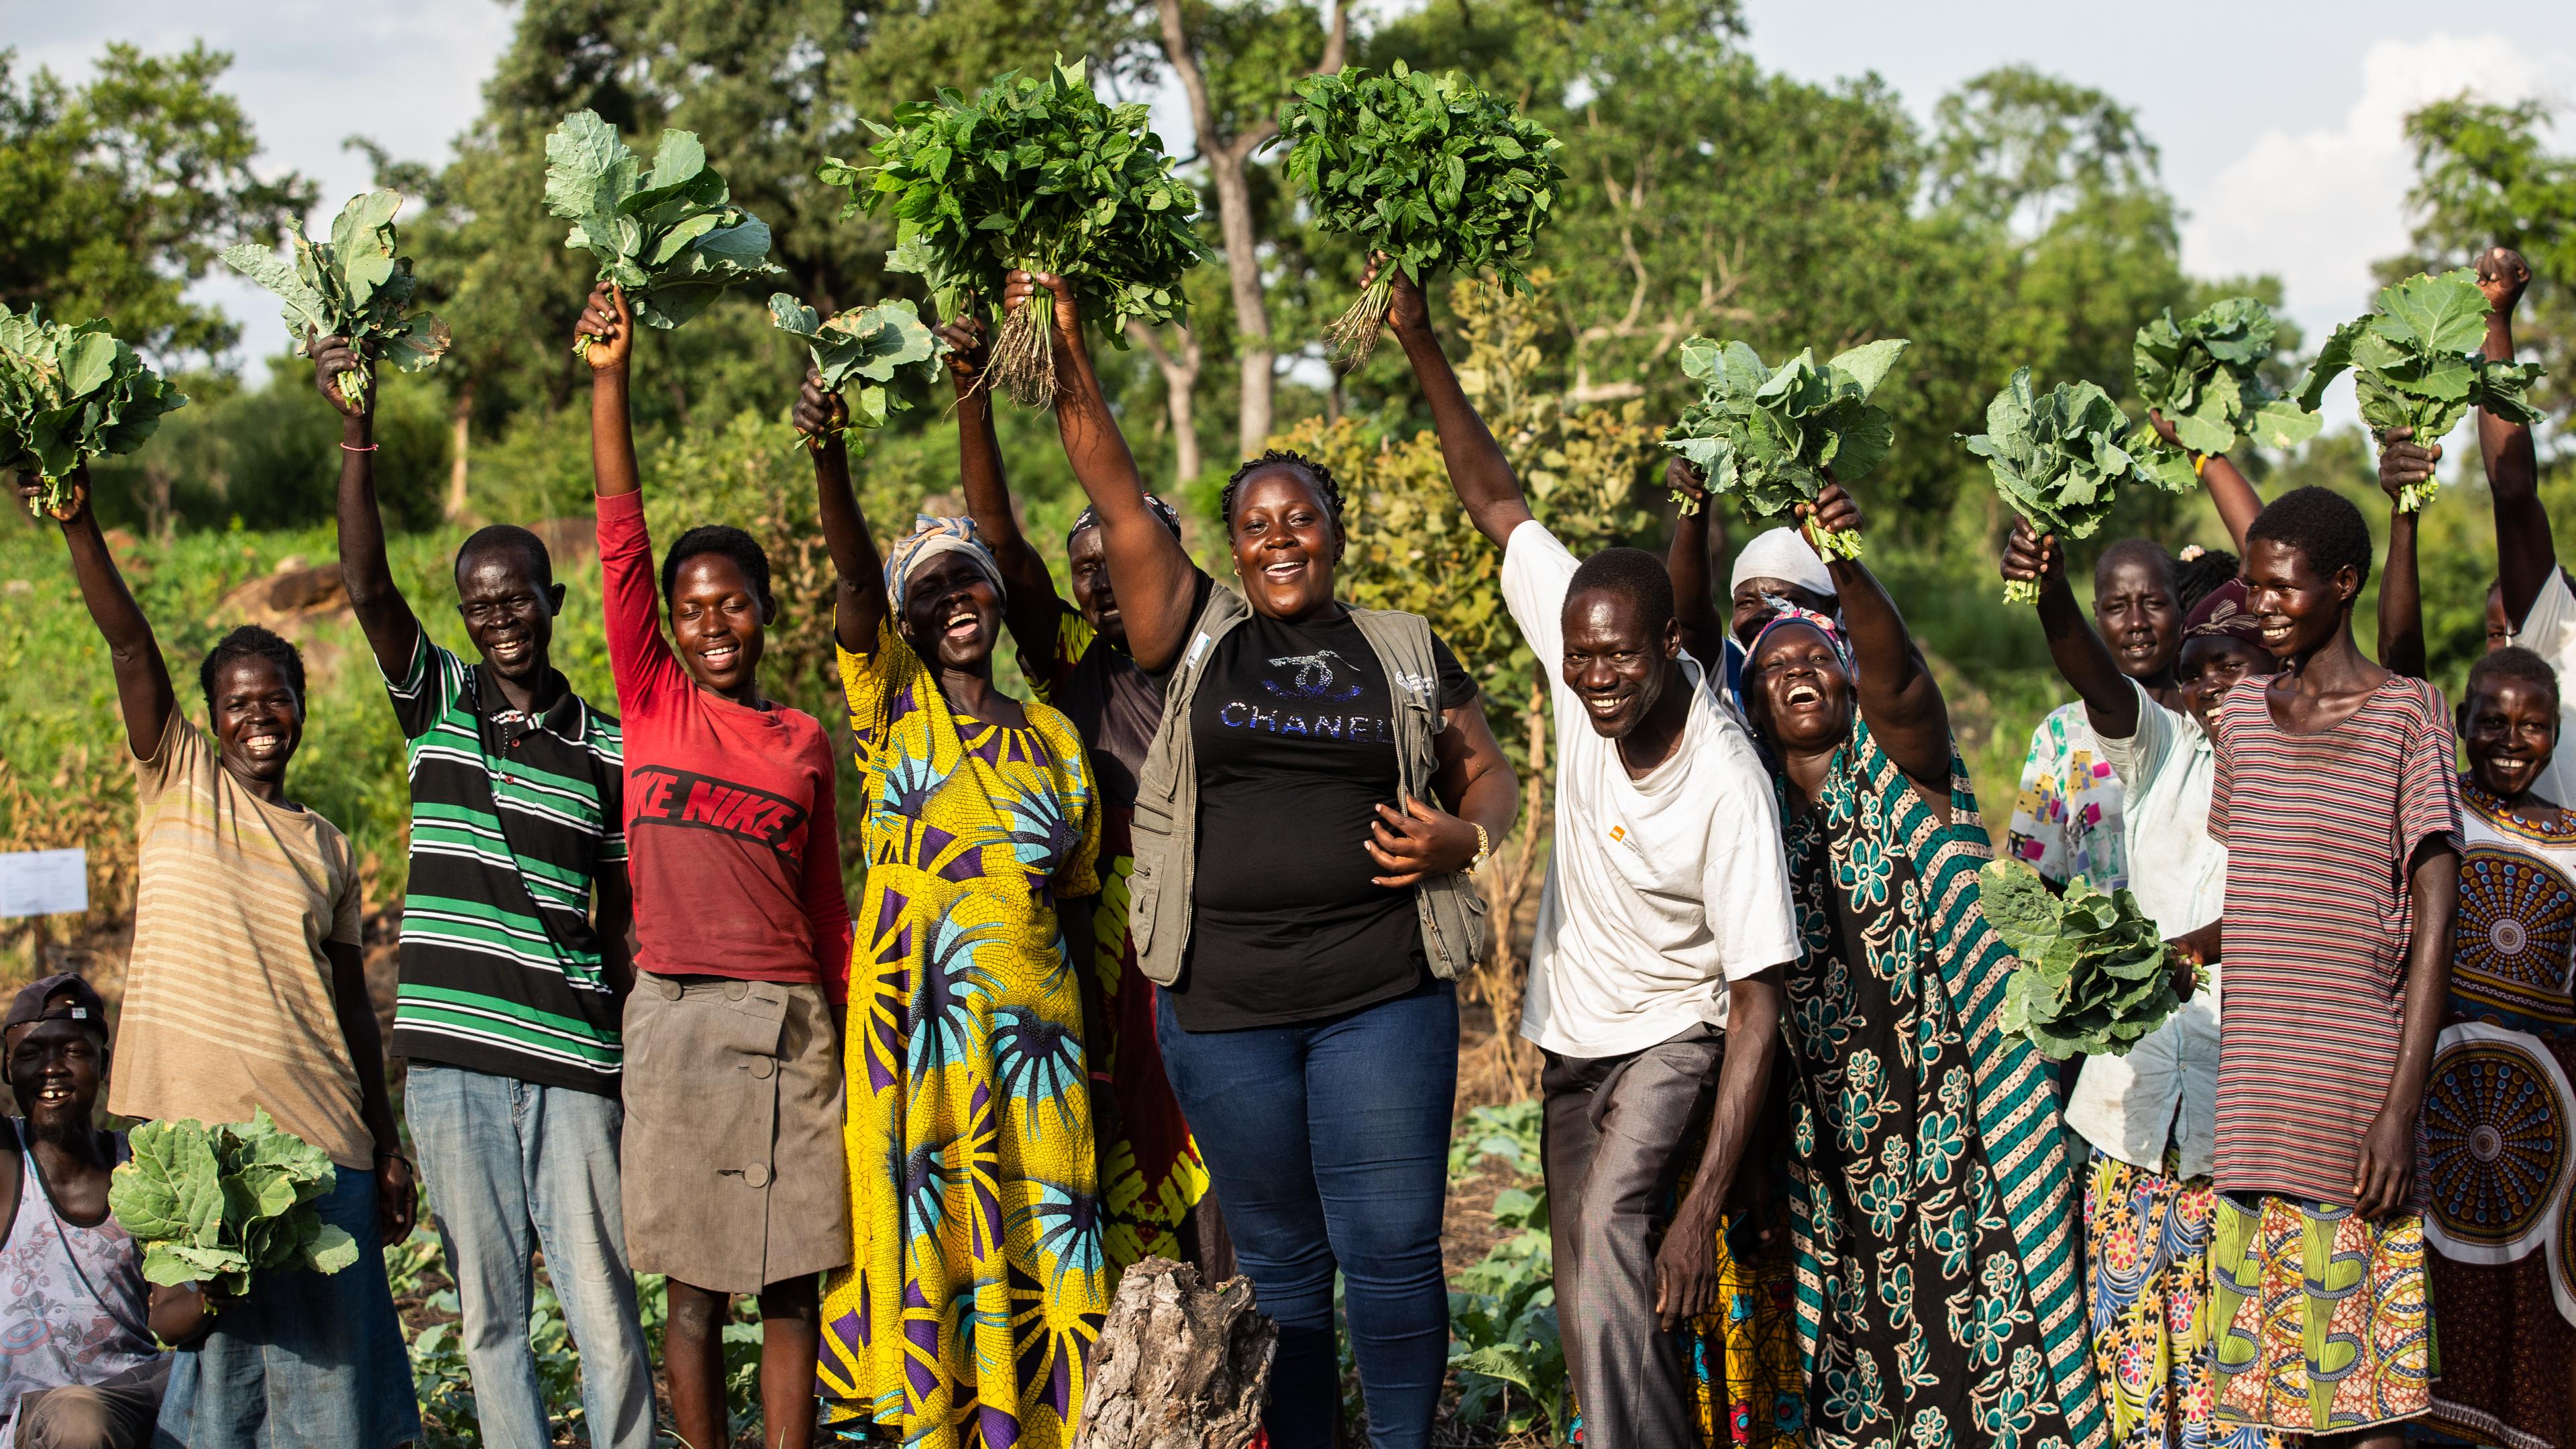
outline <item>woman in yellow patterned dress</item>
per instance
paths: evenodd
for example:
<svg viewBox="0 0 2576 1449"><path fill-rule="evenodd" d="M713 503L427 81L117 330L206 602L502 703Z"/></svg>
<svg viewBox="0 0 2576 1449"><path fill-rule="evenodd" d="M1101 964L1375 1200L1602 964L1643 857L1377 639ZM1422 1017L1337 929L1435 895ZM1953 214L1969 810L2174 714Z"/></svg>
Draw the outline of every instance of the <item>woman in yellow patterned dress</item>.
<svg viewBox="0 0 2576 1449"><path fill-rule="evenodd" d="M838 578L835 627L865 805L866 882L857 919L845 1052L853 1259L827 1283L818 1374L832 1429L844 1440L893 1440L930 1449L1063 1449L1085 1397L1085 1359L1108 1307L1085 1040L1088 972L1057 918L1087 919L1076 902L1095 894L1099 815L1078 734L1061 712L999 693L990 674L1005 595L998 567L968 521L921 518L882 563L850 486L841 402L809 375L795 414L815 462L820 518Z"/></svg>

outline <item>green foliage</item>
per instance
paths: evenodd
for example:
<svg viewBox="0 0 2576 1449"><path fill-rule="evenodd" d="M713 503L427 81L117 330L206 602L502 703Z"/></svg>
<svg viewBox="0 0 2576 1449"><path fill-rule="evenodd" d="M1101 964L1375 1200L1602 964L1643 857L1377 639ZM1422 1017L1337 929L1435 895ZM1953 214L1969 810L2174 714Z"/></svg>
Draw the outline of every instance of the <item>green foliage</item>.
<svg viewBox="0 0 2576 1449"><path fill-rule="evenodd" d="M2407 200L2420 221L2414 233L2415 255L2381 264L2383 280L2438 268L2498 244L2523 254L2533 277L2519 309L2518 343L2536 352L2549 372L2541 406L2560 413L2569 406L2571 379L2576 379L2576 155L2552 151L2545 142L2556 107L2546 100L2497 105L2466 94L2426 106L2406 118L2406 136L2415 149L2417 180Z"/></svg>
<svg viewBox="0 0 2576 1449"><path fill-rule="evenodd" d="M903 394L890 388L902 368L915 365L925 379L936 375L935 359L944 349L920 318L916 304L897 300L841 313L827 320L786 293L775 293L769 301L775 328L806 343L824 389L842 395L850 413L849 428L879 429L906 404Z"/></svg>
<svg viewBox="0 0 2576 1449"><path fill-rule="evenodd" d="M1279 138L1289 143L1286 176L1301 189L1320 229L1357 238L1418 284L1443 268L1473 275L1490 270L1505 285L1526 287L1523 272L1565 179L1556 155L1563 144L1545 127L1460 75L1414 71L1400 58L1383 75L1352 68L1303 80L1279 115ZM1392 270L1380 276L1331 330L1342 356L1363 359L1378 337L1392 282Z"/></svg>
<svg viewBox="0 0 2576 1449"><path fill-rule="evenodd" d="M2025 863L1999 859L1979 870L1980 896L1986 920L2021 960L2006 989L2001 1018L2005 1030L2023 1034L2047 1057L2060 1060L2076 1055L2125 1055L2139 1040L2161 1026L2181 1004L2174 988L2171 956L2156 927L2125 887L2105 895L2078 875L2059 896Z"/></svg>
<svg viewBox="0 0 2576 1449"><path fill-rule="evenodd" d="M2249 297L2230 297L2177 324L2170 307L2137 331L2131 370L2142 405L2160 413L2175 430L2180 447L2167 444L2144 424L2129 439L2142 462L2172 492L2190 492L2198 484L2188 453L2215 454L2231 451L2247 438L2283 450L2314 437L2322 423L2312 408L2274 393L2260 373L2278 349L2278 323L2264 303Z"/></svg>
<svg viewBox="0 0 2576 1449"><path fill-rule="evenodd" d="M435 364L451 345L447 325L434 314L406 312L418 289L410 258L400 256L395 218L404 198L392 190L375 190L352 198L335 220L329 243L312 243L299 223L289 234L290 257L282 259L269 247L242 243L223 252L224 263L284 300L283 317L298 356L308 355L308 344L317 337L342 337L359 349L362 359L389 361L403 372L419 372ZM364 366L340 375L337 386L351 403L363 402L372 368Z"/></svg>
<svg viewBox="0 0 2576 1449"><path fill-rule="evenodd" d="M658 329L672 329L696 317L731 286L787 275L770 258L770 230L759 218L732 204L728 184L709 166L696 134L679 130L664 130L649 176L640 159L596 112L585 110L568 115L547 141L546 202L549 213L575 221L564 246L589 251L598 262L597 279L621 286L638 320ZM586 338L574 351L586 355Z"/></svg>
<svg viewBox="0 0 2576 1449"><path fill-rule="evenodd" d="M285 1132L260 1107L248 1123L208 1126L193 1119L155 1120L133 1129L130 1156L111 1176L110 1209L145 1250L143 1271L156 1284L200 1283L215 1301L246 1294L254 1274L293 1269L335 1274L358 1261L359 1247L346 1231L321 1221L317 1205L336 1185L336 1170L326 1154Z"/></svg>
<svg viewBox="0 0 2576 1449"><path fill-rule="evenodd" d="M1890 414L1868 401L1909 342L1888 338L1845 351L1819 367L1808 349L1773 371L1749 345L1694 337L1680 349L1682 371L1703 386L1701 395L1665 435L1665 445L1703 471L1711 492L1734 496L1753 516L1772 519L1816 498L1828 481L1850 482L1869 473L1885 457L1894 436ZM1857 558L1861 545L1856 533L1824 533L1821 544L1830 552Z"/></svg>
<svg viewBox="0 0 2576 1449"><path fill-rule="evenodd" d="M34 307L19 317L0 304L0 468L34 472L43 484L31 508L37 512L69 505L72 473L87 457L134 452L154 433L163 414L186 405L188 398L142 362L132 347L110 334L104 318L73 325L45 323Z"/></svg>
<svg viewBox="0 0 2576 1449"><path fill-rule="evenodd" d="M1549 1442L1566 1442L1571 1389L1555 1304L1541 1148L1542 1102L1529 1100L1472 1109L1452 1131L1448 1170L1453 1180L1486 1166L1499 1166L1512 1180L1493 1198L1492 1217L1502 1236L1480 1261L1454 1276L1449 1293L1452 1338L1449 1365L1460 1381L1456 1420L1491 1425L1506 1435L1545 1435Z"/></svg>
<svg viewBox="0 0 2576 1449"><path fill-rule="evenodd" d="M2507 359L2489 360L2481 352L2488 306L2472 271L2463 267L2440 275L2419 275L2382 289L2371 313L2337 328L2320 351L2298 393L2299 404L2313 411L2327 385L2347 368L2353 371L2360 416L2383 444L2391 431L2404 427L2427 446L2440 439L2473 406L2507 422L2536 423L2541 415L2529 405L2528 390L2541 369ZM2398 508L2418 512L2437 494L2439 482L2430 479L2402 490Z"/></svg>
<svg viewBox="0 0 2576 1449"><path fill-rule="evenodd" d="M2019 369L1989 404L1984 435L1960 435L1970 452L1987 459L1999 495L2037 530L2064 540L2090 538L2108 517L2122 485L2139 481L2158 482L2119 441L2129 430L2128 420L2102 389L2089 382L2058 385L2044 396L2033 396L2028 367ZM2011 580L2003 593L2007 603L2036 601L2036 585Z"/></svg>

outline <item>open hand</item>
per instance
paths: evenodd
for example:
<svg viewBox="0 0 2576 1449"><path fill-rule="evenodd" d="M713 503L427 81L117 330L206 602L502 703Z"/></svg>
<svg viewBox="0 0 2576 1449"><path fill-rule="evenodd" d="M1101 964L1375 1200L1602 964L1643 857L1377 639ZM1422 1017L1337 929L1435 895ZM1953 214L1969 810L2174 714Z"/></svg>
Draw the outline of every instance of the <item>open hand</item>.
<svg viewBox="0 0 2576 1449"><path fill-rule="evenodd" d="M2017 518L2002 555L2000 572L2006 580L2044 585L2062 580L2064 575L2064 551L2052 534L2038 534L2027 520Z"/></svg>
<svg viewBox="0 0 2576 1449"><path fill-rule="evenodd" d="M818 370L809 366L792 413L793 424L810 450L818 452L842 446L841 433L849 424L847 404L838 393L825 389Z"/></svg>
<svg viewBox="0 0 2576 1449"><path fill-rule="evenodd" d="M1666 1231L1656 1256L1656 1313L1665 1332L1681 1328L1695 1318L1716 1310L1720 1282L1715 1258L1716 1238L1721 1225L1686 1204Z"/></svg>
<svg viewBox="0 0 2576 1449"><path fill-rule="evenodd" d="M1794 513L1804 521L1811 547L1824 532L1862 532L1862 516L1858 504L1838 482L1828 482L1814 502L1798 504Z"/></svg>
<svg viewBox="0 0 2576 1449"><path fill-rule="evenodd" d="M591 290L585 310L575 329L578 336L591 340L584 356L595 374L625 370L631 354L634 328L632 312L621 288L614 283L600 282Z"/></svg>
<svg viewBox="0 0 2576 1449"><path fill-rule="evenodd" d="M955 387L961 396L972 390L983 374L986 365L985 328L981 320L971 315L962 315L939 324L933 333L949 348L944 360Z"/></svg>
<svg viewBox="0 0 2576 1449"><path fill-rule="evenodd" d="M2531 272L2525 260L2517 251L2501 246L2493 246L2481 253L2475 264L2476 280L2492 311L2509 315L2513 312L2531 279Z"/></svg>
<svg viewBox="0 0 2576 1449"><path fill-rule="evenodd" d="M2415 1161L2415 1114L2400 1114L2383 1107L2365 1134L2354 1187L2355 1210L2364 1218L2377 1220L2405 1207L2411 1199Z"/></svg>
<svg viewBox="0 0 2576 1449"><path fill-rule="evenodd" d="M365 390L361 401L352 402L342 391L339 382L341 375L355 373L365 382L366 362L347 339L339 336L319 336L308 329L307 351L314 363L316 387L345 418L360 418L371 414L375 396L373 388Z"/></svg>
<svg viewBox="0 0 2576 1449"><path fill-rule="evenodd" d="M2431 481L2442 450L2438 442L2428 447L2416 444L2412 428L2390 429L2383 440L2378 462L2378 480L2383 490L2395 501L2405 489Z"/></svg>
<svg viewBox="0 0 2576 1449"><path fill-rule="evenodd" d="M1386 322L1400 337L1412 333L1427 333L1431 326L1426 299L1420 286L1392 263L1385 252L1373 252L1362 278L1362 291L1374 284L1383 272L1388 272L1389 298Z"/></svg>
<svg viewBox="0 0 2576 1449"><path fill-rule="evenodd" d="M1411 887L1429 876L1458 872L1472 862L1477 850L1476 827L1460 818L1441 811L1416 798L1407 797L1402 811L1382 803L1376 808L1380 819L1371 823L1371 836L1363 846L1387 874L1372 878L1375 884L1391 888Z"/></svg>
<svg viewBox="0 0 2576 1449"><path fill-rule="evenodd" d="M1070 352L1078 347L1080 318L1072 287L1060 274L1014 270L1006 274L1002 313L1010 314L1042 288L1052 294L1054 338L1056 345Z"/></svg>
<svg viewBox="0 0 2576 1449"><path fill-rule="evenodd" d="M396 1154L378 1154L375 1167L379 1199L378 1212L381 1244L389 1247L409 1237L416 1222L418 1195L413 1169L409 1161Z"/></svg>

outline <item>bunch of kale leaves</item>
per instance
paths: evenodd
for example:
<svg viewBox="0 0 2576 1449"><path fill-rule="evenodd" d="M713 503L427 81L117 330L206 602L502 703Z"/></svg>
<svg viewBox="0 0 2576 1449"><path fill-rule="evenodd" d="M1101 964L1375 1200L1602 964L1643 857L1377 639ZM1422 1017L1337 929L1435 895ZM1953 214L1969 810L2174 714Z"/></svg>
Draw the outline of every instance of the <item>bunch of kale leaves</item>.
<svg viewBox="0 0 2576 1449"><path fill-rule="evenodd" d="M405 312L418 289L410 259L400 256L394 217L405 200L397 191L376 190L352 198L335 220L328 243L312 242L299 226L290 235L289 256L282 257L272 249L245 243L225 250L224 263L278 296L285 304L282 315L300 356L315 337L343 337L360 353L361 366L338 377L339 391L352 405L364 402L373 361L389 362L404 372L417 372L435 364L452 342L446 324L433 314Z"/></svg>
<svg viewBox="0 0 2576 1449"><path fill-rule="evenodd" d="M2053 894L2035 870L2017 861L1997 860L1979 870L1981 900L1986 921L2021 960L2006 989L2002 1010L2004 1029L2023 1034L2043 1055L2056 1060L2075 1055L2123 1055L2180 1009L2170 950L2128 889L2102 893L2080 876L2069 882L2063 895Z"/></svg>
<svg viewBox="0 0 2576 1449"><path fill-rule="evenodd" d="M805 342L824 389L841 395L849 411L849 428L880 428L905 405L903 394L892 386L903 368L919 365L927 374L944 347L920 318L916 304L899 300L843 312L827 320L789 294L776 292L769 300L774 327Z"/></svg>
<svg viewBox="0 0 2576 1449"><path fill-rule="evenodd" d="M2063 540L2091 537L2108 516L2121 486L2140 481L2162 484L2122 442L2133 427L2116 403L2093 382L2061 383L2044 395L2034 396L2026 366L1989 403L1986 434L1960 435L1970 452L1986 458L1999 493L2036 531ZM2003 597L2006 603L2035 603L2039 590L2035 581L2008 580Z"/></svg>
<svg viewBox="0 0 2576 1449"><path fill-rule="evenodd" d="M852 193L843 215L889 210L898 226L889 268L923 275L943 316L958 316L970 303L998 309L1008 272L1054 273L1068 282L1079 314L1113 345L1123 347L1130 320L1149 326L1186 319L1185 274L1212 254L1196 233L1197 194L1179 177L1141 102L1111 107L1093 94L1085 63L1058 61L1041 76L1003 75L972 100L943 87L932 100L900 106L890 127L867 122L877 137L865 165L828 158L817 176ZM1055 395L1052 294L1043 288L1001 322L986 373L1025 406L1047 407Z"/></svg>
<svg viewBox="0 0 2576 1449"><path fill-rule="evenodd" d="M188 398L143 362L131 346L111 335L103 318L72 325L46 322L35 307L19 315L0 305L0 468L34 475L40 484L31 512L63 514L71 506L71 474L87 457L134 452L153 434L164 414L187 404Z"/></svg>
<svg viewBox="0 0 2576 1449"><path fill-rule="evenodd" d="M1773 371L1752 348L1743 342L1693 338L1680 349L1682 371L1703 389L1664 437L1665 446L1702 470L1711 493L1736 495L1756 517L1776 517L1815 499L1829 480L1848 482L1866 474L1884 458L1893 440L1893 419L1869 400L1909 342L1888 338L1845 351L1820 366L1806 350ZM1818 534L1820 548L1843 557L1859 557L1859 535L1837 531ZM1686 509L1695 506L1677 494Z"/></svg>
<svg viewBox="0 0 2576 1449"><path fill-rule="evenodd" d="M1306 78L1280 112L1278 144L1289 145L1286 173L1301 190L1320 230L1353 236L1386 258L1376 279L1327 331L1339 355L1355 364L1376 344L1396 270L1418 284L1437 269L1490 270L1507 285L1527 287L1522 270L1565 182L1556 154L1562 145L1547 128L1459 75L1412 71L1400 58L1382 75L1353 69Z"/></svg>
<svg viewBox="0 0 2576 1449"><path fill-rule="evenodd" d="M2505 421L2533 425L2542 415L2527 401L2530 384L2543 374L2540 367L2485 357L2481 349L2489 306L2470 268L2439 274L2421 274L2381 290L2370 313L2336 329L2320 352L2298 394L2300 405L2314 410L2326 386L2346 368L2353 370L2360 417L2383 444L2394 429L2410 429L2413 441L2430 448L2473 406ZM2404 488L2397 506L2407 512L2420 511L2438 492L2438 482L2431 480Z"/></svg>
<svg viewBox="0 0 2576 1449"><path fill-rule="evenodd" d="M347 1231L321 1221L318 1204L336 1185L337 1171L325 1153L279 1128L262 1108L247 1123L207 1125L193 1119L157 1120L136 1127L130 1136L131 1159L114 1169L108 1203L119 1223L144 1247L143 1273L149 1281L167 1286L196 1281L215 1299L241 1297L254 1275L291 1268L333 1274L357 1262L360 1247Z"/></svg>
<svg viewBox="0 0 2576 1449"><path fill-rule="evenodd" d="M770 260L771 234L765 222L732 203L726 181L708 165L702 145L690 131L664 130L649 175L618 133L593 111L571 113L548 138L545 198L550 214L574 220L565 246L590 251L598 261L596 279L618 284L638 321L666 330L691 320L734 285L785 278L785 269ZM589 337L576 340L575 353L587 355Z"/></svg>
<svg viewBox="0 0 2576 1449"><path fill-rule="evenodd" d="M2273 392L2258 371L2277 349L2278 323L2267 306L2250 296L2225 299L2178 323L2169 309L2136 331L2132 375L2139 399L2174 428L2179 447L2167 444L2149 428L2141 427L2130 439L2143 464L2170 490L2189 491L2196 480L2189 454L2223 454L2245 439L2284 449L2316 435L2322 423L2312 407Z"/></svg>

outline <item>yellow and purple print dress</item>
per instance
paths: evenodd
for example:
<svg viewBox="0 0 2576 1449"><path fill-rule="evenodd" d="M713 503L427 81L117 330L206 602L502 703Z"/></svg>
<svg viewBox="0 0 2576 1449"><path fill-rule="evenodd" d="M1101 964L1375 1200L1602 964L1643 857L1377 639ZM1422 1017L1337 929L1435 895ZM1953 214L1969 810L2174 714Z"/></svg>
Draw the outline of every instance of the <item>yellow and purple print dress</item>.
<svg viewBox="0 0 2576 1449"><path fill-rule="evenodd" d="M873 658L839 652L865 806L866 882L857 913L845 1042L853 1261L827 1280L818 1379L833 1431L845 1437L888 1437L927 1449L1060 1449L1071 1440L1085 1393L1085 1359L1108 1308L1079 988L1057 918L1056 901L1094 895L1101 816L1079 738L1064 714L1029 702L1025 727L1007 727L952 714L931 675L888 620Z"/></svg>

